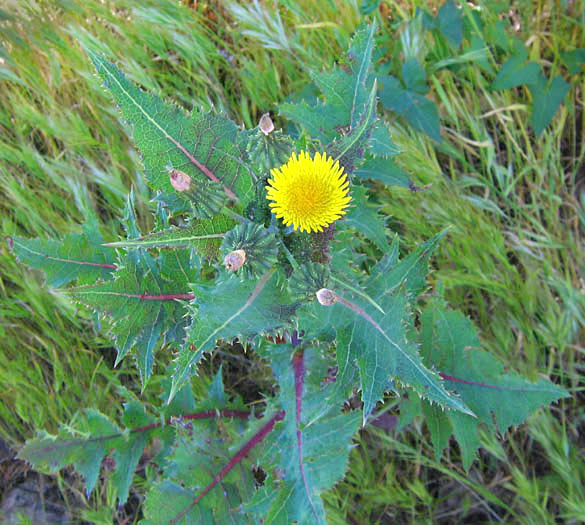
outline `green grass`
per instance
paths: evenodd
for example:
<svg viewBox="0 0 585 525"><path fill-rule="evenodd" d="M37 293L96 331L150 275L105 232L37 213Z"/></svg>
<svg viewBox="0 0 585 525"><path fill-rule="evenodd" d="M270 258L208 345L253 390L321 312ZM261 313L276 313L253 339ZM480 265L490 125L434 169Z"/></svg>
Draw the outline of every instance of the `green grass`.
<svg viewBox="0 0 585 525"><path fill-rule="evenodd" d="M583 245L585 224L583 78L575 77L566 102L538 140L530 129L529 91L523 88L492 92L486 76L471 64L455 73L443 68L432 77L430 97L439 105L444 143L440 146L388 114L394 141L404 150L397 160L419 186L432 185L419 193L393 188L376 192L392 230L400 232L408 249L450 224L453 228L434 258L433 284L440 285L449 304L474 319L484 347L527 376L549 375L574 391L574 397L539 413L500 442L484 437L481 456L468 473L463 472L455 444L441 463L436 463L427 430L415 424L396 434L369 426L362 431L345 480L326 496L331 523L459 523L464 522L579 523L585 514L585 466L581 453L584 415L579 379L583 369L585 315ZM308 71L332 65L362 19L352 2L304 0L279 2L280 19L272 2L229 10L223 1L189 7L176 1L115 2L49 0L28 5L15 3L9 14L18 20L0 21L1 58L0 75L0 214L2 235L53 236L77 230L87 215L98 213L107 239L117 235L116 215L131 184L145 203L150 196L140 177L140 160L111 101L94 74L81 46L93 40L145 89L154 90L184 106L215 106L248 127L254 126L259 116L308 83ZM0 436L16 446L40 428L52 432L80 407L92 406L114 417L121 402L136 392L136 374L132 362L112 370L114 352L104 335L93 333L90 316L43 286L42 277L18 266L4 243L0 248ZM558 3L536 0L520 2L513 18L521 22L518 35L529 44L529 56L549 72L566 75L559 53L585 46L583 2ZM386 17L379 21L391 54L400 14L410 18L423 0L383 1ZM111 523L112 500L105 482L89 500L85 518L94 523ZM498 19L486 1L482 13L489 25ZM63 477L64 493L79 490L75 482ZM139 208L142 224L150 222L147 203Z"/></svg>

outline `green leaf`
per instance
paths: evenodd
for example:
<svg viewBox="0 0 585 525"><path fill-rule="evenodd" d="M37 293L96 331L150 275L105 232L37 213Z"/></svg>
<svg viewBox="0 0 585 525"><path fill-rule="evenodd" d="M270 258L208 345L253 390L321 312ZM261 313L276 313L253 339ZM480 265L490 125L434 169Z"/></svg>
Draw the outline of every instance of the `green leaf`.
<svg viewBox="0 0 585 525"><path fill-rule="evenodd" d="M185 309L181 302L194 299L189 289L189 284L195 277L195 273L189 266L189 254L185 251L173 250L162 254L159 259L153 259L147 254L141 254L137 263L130 258L116 273L114 280L91 286L73 288L66 291L75 299L89 306L102 315L106 314L113 320L111 332L114 337L118 351L116 365L122 360L132 347L137 346L137 362L144 386L151 374L155 349L160 339L168 341L177 341L183 338L186 321L184 317Z"/></svg>
<svg viewBox="0 0 585 525"><path fill-rule="evenodd" d="M136 402L126 404L122 420L128 430L124 433L101 413L90 408L84 412L86 417L78 417L74 424L63 426L56 437L41 431L36 438L27 441L18 454L19 458L26 460L38 468L48 467L51 472L55 472L71 464L84 476L87 494L92 491L96 484L103 458L113 449L114 467L113 480L120 506L126 502L133 475L144 448L152 435L154 429L132 432L131 429L150 424L154 419L145 413L143 406Z"/></svg>
<svg viewBox="0 0 585 525"><path fill-rule="evenodd" d="M349 56L352 62L352 70L354 74L350 83L352 92L350 111L350 129L356 127L362 119L361 114L364 108L369 105L368 99L372 96L369 93L375 83L369 77L369 73L371 65L374 42L374 36L376 29L376 24L374 20L369 27L356 32L353 37L351 42Z"/></svg>
<svg viewBox="0 0 585 525"><path fill-rule="evenodd" d="M175 428L176 437L171 453L165 458L162 481L152 485L145 498L144 511L145 519L140 523L149 525L184 524L216 525L233 524L251 525L250 519L238 508L253 496L255 483L251 469L258 454L253 448L246 458L221 479L221 484L211 489L201 498L203 492L229 463L240 447L239 442L247 427L250 433L259 423L250 423L245 419L210 417L201 419L193 419L184 423L179 420ZM207 392L207 399L196 407L195 413L219 411L223 409L242 409L241 401L229 402L225 394L220 370L216 375Z"/></svg>
<svg viewBox="0 0 585 525"><path fill-rule="evenodd" d="M388 127L381 120L377 120L375 123L370 135L368 142L368 150L375 155L390 156L400 153L401 151L392 141Z"/></svg>
<svg viewBox="0 0 585 525"><path fill-rule="evenodd" d="M164 478L161 482L155 483L149 491L145 500L144 507L144 519L139 523L142 525L161 525L170 523L172 517L178 513L176 509L183 509L188 508L196 496L196 491L184 488L180 484ZM183 516L177 521L177 525L199 525L214 524L213 515L210 508L193 507Z"/></svg>
<svg viewBox="0 0 585 525"><path fill-rule="evenodd" d="M384 314L358 297L353 297L349 300L339 294L339 302L326 308L333 310L332 321L336 324L338 341L337 356L339 370L337 380L342 385L353 379L353 369L356 364L359 370L365 421L383 395L390 388L390 380L397 379L416 391L419 395L444 407L469 413L469 411L461 401L445 389L439 376L424 365L415 344L408 340L407 335L408 313L406 296L401 290L395 293L383 295L376 303L383 309ZM346 327L336 319L343 320L342 309L350 309L354 315L354 322Z"/></svg>
<svg viewBox="0 0 585 525"><path fill-rule="evenodd" d="M78 427L74 432L79 433L79 437L63 428L56 437L43 431L39 433L37 437L28 441L20 451L18 457L27 461L36 467L48 467L51 472L55 472L71 464L84 476L86 489L89 494L93 490L99 474L101 462L112 446L118 444L122 432L102 414L96 410L88 409L86 413L87 418L78 423Z"/></svg>
<svg viewBox="0 0 585 525"><path fill-rule="evenodd" d="M235 225L235 221L223 215L219 215L212 219L194 219L184 228L175 227L159 232L152 233L146 236L109 243L104 246L112 247L139 248L184 248L192 246L202 257L217 258L219 251L219 247L227 231Z"/></svg>
<svg viewBox="0 0 585 525"><path fill-rule="evenodd" d="M347 466L352 437L359 427L360 415L356 412L344 413L340 411L344 398L335 395L337 390L333 382L323 387L322 382L327 373L327 365L315 348L307 348L291 360L295 350L289 344L277 345L268 345L258 351L269 360L280 388L276 404L285 411L286 417L268 437L262 460L277 465L283 475L277 487L274 483L272 475L244 508L266 524L287 524L295 522L299 525L327 525L321 494L333 486L344 474Z"/></svg>
<svg viewBox="0 0 585 525"><path fill-rule="evenodd" d="M312 106L303 100L298 103L283 103L278 105L279 114L286 117L294 122L301 124L309 136L319 140L323 143L327 143L333 135L333 127L334 117L323 103L319 102ZM342 125L346 120L344 116L340 125Z"/></svg>
<svg viewBox="0 0 585 525"><path fill-rule="evenodd" d="M475 419L466 414L453 411L447 413L455 439L459 445L462 458L463 467L468 472L476 456L477 451L480 447L480 436L477 427L477 423ZM437 462L441 457L437 455L437 449L435 449Z"/></svg>
<svg viewBox="0 0 585 525"><path fill-rule="evenodd" d="M323 94L324 102L318 102L311 105L304 101L297 104L286 103L279 106L280 113L302 125L312 137L318 138L324 143L330 142L339 132L340 128L346 128L349 133L364 123L364 112L370 104L371 92L374 81L370 74L371 60L374 42L375 23L368 27L356 32L350 44L349 57L349 72L339 69L327 72L312 73L313 80Z"/></svg>
<svg viewBox="0 0 585 525"><path fill-rule="evenodd" d="M502 66L491 86L492 90L501 90L519 86L525 84L533 84L537 82L540 71L539 65L533 62L529 62L523 66L522 64L527 58L526 50L522 47L519 52L506 61Z"/></svg>
<svg viewBox="0 0 585 525"><path fill-rule="evenodd" d="M431 434L431 439L433 443L435 454L435 461L439 462L448 443L452 432L449 417L450 411L446 411L436 405L432 405L426 401L422 401L422 406L428 427Z"/></svg>
<svg viewBox="0 0 585 525"><path fill-rule="evenodd" d="M460 46L463 36L463 17L460 9L457 8L453 0L447 0L441 7L438 12L437 17L440 32L447 40L457 48Z"/></svg>
<svg viewBox="0 0 585 525"><path fill-rule="evenodd" d="M580 71L585 63L585 49L581 48L577 48L568 52L561 52L560 56L563 61L567 66L570 74L575 75L579 74Z"/></svg>
<svg viewBox="0 0 585 525"><path fill-rule="evenodd" d="M396 428L396 432L400 431L415 420L422 412L422 405L420 397L415 392L411 391L406 395L401 395L401 399L399 407L400 412L398 424ZM457 411L452 413L458 413Z"/></svg>
<svg viewBox="0 0 585 525"><path fill-rule="evenodd" d="M436 141L440 143L440 123L437 108L433 102L418 93L403 88L395 77L389 76L384 76L379 79L382 86L382 90L380 94L380 100L386 108L402 116L415 128L423 132Z"/></svg>
<svg viewBox="0 0 585 525"><path fill-rule="evenodd" d="M407 89L424 95L429 92L429 88L427 84L426 76L426 72L420 65L416 58L412 58L404 63L402 67L402 79Z"/></svg>
<svg viewBox="0 0 585 525"><path fill-rule="evenodd" d="M207 188L213 192L213 185L221 184L226 198L247 201L253 196L252 172L241 159L246 159L245 153L237 145L238 127L227 118L211 112L207 113L196 111L189 116L180 108L164 102L158 97L144 92L131 83L116 67L102 56L88 50L88 54L121 110L124 117L133 127L134 140L141 151L148 181L152 188L170 195L177 195L170 182L169 168L181 170L196 181L198 191L204 195Z"/></svg>
<svg viewBox="0 0 585 525"><path fill-rule="evenodd" d="M214 349L216 339L239 336L244 340L250 336L277 328L290 318L294 310L291 306L287 306L288 301L285 293L279 289L277 271L271 270L256 282L242 282L232 277L223 282L206 285L195 285L193 289L196 296L195 306L198 319L188 336L188 342L194 344L200 352Z"/></svg>
<svg viewBox="0 0 585 525"><path fill-rule="evenodd" d="M380 4L380 0L362 0L361 4L360 5L360 14L365 15L371 14L372 13L377 10Z"/></svg>
<svg viewBox="0 0 585 525"><path fill-rule="evenodd" d="M353 174L360 179L370 178L378 180L389 186L398 186L407 188L411 186L411 181L407 175L397 166L393 159L389 158L373 158L369 157L359 166Z"/></svg>
<svg viewBox="0 0 585 525"><path fill-rule="evenodd" d="M531 124L536 135L539 136L550 122L559 108L570 89L570 85L560 76L554 77L549 86L545 77L539 73L537 82L529 87L533 97L533 102Z"/></svg>
<svg viewBox="0 0 585 525"><path fill-rule="evenodd" d="M189 378L191 367L197 363L205 352L212 351L218 339L239 337L242 342L251 336L282 327L294 312L294 308L283 291L279 288L277 271L270 270L258 282L249 280L242 282L234 277L218 283L194 285L193 289L196 299L192 313L195 320L188 332L188 336L174 363L173 383L170 399Z"/></svg>
<svg viewBox="0 0 585 525"><path fill-rule="evenodd" d="M188 433L182 432L168 460L169 465L165 472L165 479L161 482L154 484L147 494L144 507L145 519L139 522L143 525L165 525L170 523L188 525L251 525L250 519L239 509L243 502L251 498L254 490L254 482L251 465L235 469L222 479L221 486L213 489L194 505L194 500L229 461L230 454L229 445L216 423L205 425L198 424L195 432ZM235 425L222 419L223 427ZM234 431L229 441L239 438Z"/></svg>
<svg viewBox="0 0 585 525"><path fill-rule="evenodd" d="M375 105L376 101L376 82L374 82L369 98L363 109L359 123L347 134L335 140L327 146L327 152L344 167L348 173L353 173L356 161L362 157L367 144L376 119Z"/></svg>
<svg viewBox="0 0 585 525"><path fill-rule="evenodd" d="M352 188L352 197L353 201L360 204L350 207L349 211L344 220L340 222L340 227L347 227L353 228L366 235L366 237L377 245L382 251L386 251L387 245L386 230L383 217L378 214L376 207L368 205L366 188L355 185Z"/></svg>
<svg viewBox="0 0 585 525"><path fill-rule="evenodd" d="M111 279L116 268L114 251L103 246L103 240L96 223L91 221L83 226L83 232L79 234L69 234L62 240L25 239L20 237L9 238L9 243L18 260L29 267L44 270L47 284L52 287L61 287L76 279L79 284L94 283L99 280Z"/></svg>
<svg viewBox="0 0 585 525"><path fill-rule="evenodd" d="M115 463L115 468L112 479L116 488L120 504L124 504L128 497L130 485L132 484L135 470L146 446L150 440L150 433L146 431L129 434L124 434L117 444L114 451L113 456ZM146 413L144 406L136 401L124 404L124 413L122 417L122 422L127 429L136 429L151 424L154 420L151 416Z"/></svg>
<svg viewBox="0 0 585 525"><path fill-rule="evenodd" d="M564 389L543 378L533 383L512 372L505 373L503 365L491 355L480 349L479 341L471 322L461 314L438 306L431 306L422 314L422 341L421 351L440 373L445 382L445 387L456 392L477 417L471 417L465 414L448 414L450 423L461 448L466 470L471 465L479 442L478 433L478 424L483 423L492 431L503 433L511 426L520 424L532 413L541 407L569 395Z"/></svg>
<svg viewBox="0 0 585 525"><path fill-rule="evenodd" d="M398 238L393 243L393 250L387 254L383 258L373 269L370 276L364 283L364 290L375 299L396 290L403 285L408 295L417 296L422 292L426 284L426 278L428 270L428 262L431 255L440 241L450 229L446 229L424 243L413 252L399 262L397 261L398 245Z"/></svg>
<svg viewBox="0 0 585 525"><path fill-rule="evenodd" d="M415 19L420 17L421 22L424 29L429 30L436 30L438 27L438 20L430 14L425 10L418 6L417 5L415 12L414 20Z"/></svg>
<svg viewBox="0 0 585 525"><path fill-rule="evenodd" d="M414 252L398 262L398 243L396 238L387 249L387 254L372 270L371 275L363 284L363 290L341 282L332 275L331 280L341 287L334 290L340 300L331 306L321 306L316 301L300 309L298 313L298 326L311 337L326 333L332 326L337 334L338 385L344 389L355 381L356 367L359 372L364 404L364 418L368 416L385 391L389 389L391 380L397 378L426 398L447 408L470 412L461 401L446 391L439 376L424 365L414 343L407 338L409 315L407 297L413 297L424 289L428 259L447 229L424 244Z"/></svg>

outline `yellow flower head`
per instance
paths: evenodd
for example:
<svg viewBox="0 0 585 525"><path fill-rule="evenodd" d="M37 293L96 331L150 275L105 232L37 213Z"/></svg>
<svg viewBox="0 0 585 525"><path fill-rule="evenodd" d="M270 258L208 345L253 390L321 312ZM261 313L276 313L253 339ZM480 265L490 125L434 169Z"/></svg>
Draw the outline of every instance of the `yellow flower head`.
<svg viewBox="0 0 585 525"><path fill-rule="evenodd" d="M267 193L267 200L274 201L269 204L277 218L281 218L286 226L293 224L293 228L308 232L317 231L322 232L324 227L328 226L347 212L345 210L351 199L348 194L349 183L342 167L330 157L325 154L315 153L313 160L307 152L301 151L299 155L293 153L287 163L278 168L271 170L271 176L268 180Z"/></svg>

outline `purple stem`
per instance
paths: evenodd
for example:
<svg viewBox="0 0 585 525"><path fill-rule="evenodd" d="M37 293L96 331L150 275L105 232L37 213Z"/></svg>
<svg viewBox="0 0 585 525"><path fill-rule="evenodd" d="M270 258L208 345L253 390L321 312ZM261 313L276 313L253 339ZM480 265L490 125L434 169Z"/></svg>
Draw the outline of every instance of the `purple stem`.
<svg viewBox="0 0 585 525"><path fill-rule="evenodd" d="M302 397L304 382L306 367L305 369L304 351L300 350L294 354L292 363L294 371L295 385L296 413L296 427L297 443L299 462L299 467L306 495L316 519L319 523L319 517L312 500L305 472L303 461L303 446L301 424L302 401ZM293 338L296 338L296 330L293 334Z"/></svg>
<svg viewBox="0 0 585 525"><path fill-rule="evenodd" d="M171 525L177 523L180 518L184 516L216 485L228 474L230 470L238 464L249 453L251 449L263 440L273 429L276 422L283 420L286 413L282 410L274 414L270 419L244 446L229 462L204 490L200 492L186 508L177 515L169 522Z"/></svg>
<svg viewBox="0 0 585 525"><path fill-rule="evenodd" d="M220 417L229 417L241 419L248 419L251 412L239 410L227 410L213 410L188 414L180 416L184 420L210 419ZM93 442L105 441L122 436L121 431L113 434L98 436L86 439L70 440L63 442L55 442L48 446L38 449L41 453L46 453L79 444L85 444ZM133 428L129 430L130 434L147 431L162 426L159 422L139 427ZM164 424L168 425L173 422L173 418L167 418Z"/></svg>
<svg viewBox="0 0 585 525"><path fill-rule="evenodd" d="M473 381L462 379L439 372L440 377L447 381L469 385L498 390L523 391L525 387L517 387L517 388L505 386L495 385L491 385L486 383Z"/></svg>

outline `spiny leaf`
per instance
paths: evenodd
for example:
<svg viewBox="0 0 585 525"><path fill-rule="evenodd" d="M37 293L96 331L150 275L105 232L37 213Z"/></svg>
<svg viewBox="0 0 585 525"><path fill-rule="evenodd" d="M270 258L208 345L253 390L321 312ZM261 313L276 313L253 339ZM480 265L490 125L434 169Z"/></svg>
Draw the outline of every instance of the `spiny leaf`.
<svg viewBox="0 0 585 525"><path fill-rule="evenodd" d="M339 371L337 381L339 388L348 389L355 381L359 370L365 419L390 386L390 380L396 378L413 388L424 397L445 407L468 412L463 403L446 391L439 376L424 365L415 345L407 338L408 320L407 297L419 293L424 286L428 259L432 251L445 232L443 232L398 263L398 244L396 239L390 246L387 254L372 271L372 275L363 283L363 289L339 282L332 275L331 280L344 287L334 290L340 302L331 306L321 306L315 301L299 310L298 326L312 337L326 334L332 327L337 332L337 353Z"/></svg>
<svg viewBox="0 0 585 525"><path fill-rule="evenodd" d="M319 140L323 143L327 143L333 136L332 126L336 121L331 113L328 113L328 107L320 101L311 106L304 100L297 103L283 103L278 106L280 114L295 122L299 123L306 131L309 136ZM345 115L342 122L346 122ZM337 120L342 120L338 116Z"/></svg>
<svg viewBox="0 0 585 525"><path fill-rule="evenodd" d="M368 92L371 86L368 85L374 42L374 35L376 28L376 24L374 21L367 30L357 31L352 39L349 56L354 63L352 68L354 72L354 76L350 85L353 92L352 94L350 112L350 129L356 127L361 119L361 113L368 104Z"/></svg>
<svg viewBox="0 0 585 525"><path fill-rule="evenodd" d="M281 113L305 127L313 136L328 144L326 148L328 153L344 167L347 172L351 174L358 159L362 157L367 146L373 152L380 151L383 156L395 153L388 132L380 122L376 123L376 82L370 72L376 25L372 24L367 28L356 32L352 41L349 54L349 72L337 69L327 72L313 73L313 80L322 92L325 102L319 102L311 108L305 101L298 104L284 104L280 106ZM339 137L340 130L346 131Z"/></svg>
<svg viewBox="0 0 585 525"><path fill-rule="evenodd" d="M188 341L193 344L201 351L209 351L215 346L215 342L218 338L239 336L243 338L277 328L290 318L294 311L294 307L290 305L285 293L278 286L278 273L272 269L256 282L242 282L234 278L229 279L219 284L193 286L197 298L195 304L196 308L197 322L188 335Z"/></svg>
<svg viewBox="0 0 585 525"><path fill-rule="evenodd" d="M112 278L113 273L117 267L115 263L115 252L102 246L103 240L96 223L90 220L83 228L83 232L79 234L69 234L62 240L25 239L20 237L9 238L9 243L19 261L29 267L44 270L47 284L52 287L60 287L74 280L82 285Z"/></svg>
<svg viewBox="0 0 585 525"><path fill-rule="evenodd" d="M435 452L435 460L439 462L444 450L448 445L450 436L452 432L449 417L450 411L446 411L437 405L431 405L428 401L423 401L422 404L423 413L424 413L434 446ZM473 419L470 415L465 416Z"/></svg>
<svg viewBox="0 0 585 525"><path fill-rule="evenodd" d="M425 285L428 268L428 260L441 239L445 236L449 229L447 228L424 243L413 252L399 262L397 260L398 241L396 238L396 244L383 258L373 269L370 276L364 283L364 290L374 298L378 298L382 295L393 291L404 284L407 293L416 296L422 291Z"/></svg>
<svg viewBox="0 0 585 525"><path fill-rule="evenodd" d="M350 309L355 316L353 323L349 325L340 324L336 325L338 342L337 355L339 369L338 381L342 386L353 380L354 375L353 367L357 364L360 374L360 381L364 406L364 421L390 386L390 379L397 379L415 390L423 397L444 407L470 413L463 403L445 389L439 376L424 365L415 345L407 339L408 314L406 297L403 292L398 291L391 295L383 295L378 302L385 314L358 298L354 298L350 301L338 294L339 303L329 307L323 306L338 311L344 308ZM332 318L335 324L337 318L343 318L334 312Z"/></svg>
<svg viewBox="0 0 585 525"><path fill-rule="evenodd" d="M129 239L105 244L106 246L113 247L136 248L183 248L191 246L203 257L216 258L218 254L220 244L227 231L235 225L235 221L223 215L219 215L211 219L193 219L185 228L174 227L170 229L134 239Z"/></svg>
<svg viewBox="0 0 585 525"><path fill-rule="evenodd" d="M438 306L431 306L423 313L421 337L422 344L421 353L439 370L447 389L457 392L461 399L475 414L476 418L460 413L447 413L448 420L462 451L464 467L469 469L479 445L478 428L479 423L484 423L492 431L505 432L510 426L522 423L528 416L539 408L569 395L564 389L543 378L534 383L512 372L505 373L503 365L494 357L480 349L479 341L471 322L461 314ZM444 428L440 437L436 436L435 444L437 457L441 456L444 440Z"/></svg>
<svg viewBox="0 0 585 525"><path fill-rule="evenodd" d="M144 449L150 440L151 436L151 432L147 431L125 434L113 453L113 458L115 462L115 468L112 479L117 489L118 498L121 504L125 503L128 497L129 489L132 483L136 467L143 453ZM144 427L154 422L154 418L146 413L144 406L134 400L133 402L125 404L122 418L122 422L127 429L135 429Z"/></svg>
<svg viewBox="0 0 585 525"><path fill-rule="evenodd" d="M171 186L168 172L170 168L181 170L194 179L200 192L205 192L205 188L220 183L223 187L226 198L246 201L253 195L252 174L243 160L246 154L237 147L238 127L228 119L212 112L206 113L195 111L190 117L180 108L166 103L156 96L143 92L133 84L111 63L102 56L88 50L88 54L122 112L127 121L133 125L135 142L142 153L148 181L152 188L176 196L177 192Z"/></svg>
<svg viewBox="0 0 585 525"><path fill-rule="evenodd" d="M68 465L72 465L84 476L87 494L93 490L98 477L102 460L110 450L114 448L114 469L113 480L120 506L126 502L134 471L153 430L145 430L141 432L123 432L98 411L89 408L85 413L86 417L77 419L75 426L62 427L59 434L55 436L42 432L34 439L28 441L19 453L19 457L38 467L47 466L53 473ZM136 401L125 405L122 421L128 427L137 428L151 423L154 419L145 413L144 407Z"/></svg>
<svg viewBox="0 0 585 525"><path fill-rule="evenodd" d="M118 351L116 364L120 362L132 347L137 345L137 360L143 384L149 379L152 368L154 351L160 339L168 341L177 341L183 337L186 323L184 318L185 308L180 302L193 299L193 295L189 292L189 283L195 279L195 272L190 268L188 252L174 250L162 254L157 261L146 254L141 254L138 263L131 259L116 272L115 279L92 286L74 288L67 291L75 299L91 307L101 314L107 314L113 320L112 331Z"/></svg>
<svg viewBox="0 0 585 525"><path fill-rule="evenodd" d="M188 336L174 363L173 384L170 397L189 379L190 368L197 363L204 353L213 350L218 339L240 337L243 342L251 336L283 326L294 312L294 307L284 292L278 287L278 273L274 270L270 270L258 281L247 280L243 282L234 277L219 283L194 285L193 290L197 299L192 311L194 322L188 331Z"/></svg>
<svg viewBox="0 0 585 525"><path fill-rule="evenodd" d="M374 81L370 74L372 51L374 43L375 23L367 28L357 31L352 40L349 53L349 72L340 69L312 74L313 80L322 92L325 102L319 102L315 105L311 106L304 102L297 104L286 103L279 106L280 113L302 125L313 137L318 138L325 143L333 139L339 132L340 127L351 131L363 121L363 112L368 103Z"/></svg>
<svg viewBox="0 0 585 525"><path fill-rule="evenodd" d="M146 498L144 506L144 512L145 518L140 521L141 525L159 525L168 524L177 511L177 509L182 509L188 507L192 502L196 496L196 491L184 488L180 484L164 478L162 481L154 484L149 491ZM178 521L176 525L199 525L214 524L212 510L207 507L203 508L195 507Z"/></svg>
<svg viewBox="0 0 585 525"><path fill-rule="evenodd" d="M269 436L263 459L280 468L282 478L276 487L271 473L265 484L245 507L247 511L263 518L265 524L297 523L301 525L327 524L321 494L335 484L345 474L352 437L359 426L360 418L358 413L340 413L343 397L335 396L336 388L332 382L323 388L321 384L327 373L327 366L313 347L296 354L290 344L278 345L267 345L259 352L269 360L281 390L276 404L286 412L286 418Z"/></svg>
<svg viewBox="0 0 585 525"><path fill-rule="evenodd" d="M191 420L184 430L180 423L176 430L176 440L171 453L164 463L164 480L151 487L147 495L144 508L145 518L141 524L164 525L169 523L182 524L220 525L227 523L250 524L249 519L238 508L243 502L252 497L255 483L249 464L237 464L221 478L221 487L208 489L233 456L233 442L238 439L245 430L246 419L223 417ZM240 400L229 401L225 393L220 369L209 387L207 399L196 406L196 413L205 411L223 413L237 412L242 405ZM251 450L245 463L252 462L255 451Z"/></svg>
<svg viewBox="0 0 585 525"><path fill-rule="evenodd" d="M387 156L396 155L402 151L393 143L387 126L381 120L377 120L371 132L368 144L369 151L375 155Z"/></svg>
<svg viewBox="0 0 585 525"><path fill-rule="evenodd" d="M386 231L383 217L378 214L376 209L373 205L368 205L366 190L364 187L354 185L352 189L352 199L359 204L351 207L345 219L340 225L342 227L347 226L365 234L367 238L375 243L381 250L385 250L387 246Z"/></svg>
<svg viewBox="0 0 585 525"><path fill-rule="evenodd" d="M348 173L352 173L357 160L362 157L375 122L376 118L376 114L375 107L377 86L375 81L370 93L370 95L360 112L360 121L354 126L349 133L335 140L327 146L327 152L345 168Z"/></svg>

